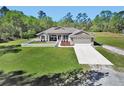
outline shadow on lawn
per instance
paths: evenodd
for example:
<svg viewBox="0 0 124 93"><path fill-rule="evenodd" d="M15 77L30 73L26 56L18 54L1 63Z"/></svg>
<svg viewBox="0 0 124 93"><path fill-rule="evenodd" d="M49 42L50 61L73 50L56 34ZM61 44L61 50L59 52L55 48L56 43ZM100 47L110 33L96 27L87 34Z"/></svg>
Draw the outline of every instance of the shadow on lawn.
<svg viewBox="0 0 124 93"><path fill-rule="evenodd" d="M18 86L79 86L83 85L88 86L94 86L95 82L106 76L106 73L103 73L95 71L89 71L85 73L81 70L74 70L74 71L66 73L62 73L54 74L46 75L39 77L35 78L31 77L34 75L26 75L26 72L22 71L14 71L7 74L6 74L2 72L0 72L0 85L3 86L15 86L13 85ZM99 85L101 85L100 83Z"/></svg>
<svg viewBox="0 0 124 93"><path fill-rule="evenodd" d="M1 46L0 49L0 56L1 56L8 53L17 53L21 51L22 50L17 47L19 46Z"/></svg>

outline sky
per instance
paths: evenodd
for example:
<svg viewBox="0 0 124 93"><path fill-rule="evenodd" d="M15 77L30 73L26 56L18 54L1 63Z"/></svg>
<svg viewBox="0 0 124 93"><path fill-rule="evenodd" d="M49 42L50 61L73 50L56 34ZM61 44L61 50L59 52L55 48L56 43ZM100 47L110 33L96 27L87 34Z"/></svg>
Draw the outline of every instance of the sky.
<svg viewBox="0 0 124 93"><path fill-rule="evenodd" d="M73 14L73 18L75 18L76 15L81 12L82 13L87 13L87 14L91 19L95 18L95 16L101 12L103 10L111 10L113 12L118 12L124 10L124 6L6 6L11 10L16 10L23 11L23 13L30 16L34 16L36 17L38 16L38 12L39 10L43 10L48 16L52 17L54 21L58 21L69 12L71 12Z"/></svg>

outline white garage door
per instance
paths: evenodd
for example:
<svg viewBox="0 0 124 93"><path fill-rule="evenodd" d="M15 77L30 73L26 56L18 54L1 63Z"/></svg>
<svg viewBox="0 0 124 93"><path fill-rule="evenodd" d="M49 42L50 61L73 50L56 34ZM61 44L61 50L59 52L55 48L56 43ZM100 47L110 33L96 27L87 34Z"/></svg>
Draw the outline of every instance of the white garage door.
<svg viewBox="0 0 124 93"><path fill-rule="evenodd" d="M74 41L73 42L76 44L87 44L91 43L91 40L89 39L80 39L76 38L72 40Z"/></svg>
<svg viewBox="0 0 124 93"><path fill-rule="evenodd" d="M111 65L113 64L102 55L94 48L90 45L92 44L75 44L74 49L78 60L79 64L90 64L94 65L92 64L106 65Z"/></svg>

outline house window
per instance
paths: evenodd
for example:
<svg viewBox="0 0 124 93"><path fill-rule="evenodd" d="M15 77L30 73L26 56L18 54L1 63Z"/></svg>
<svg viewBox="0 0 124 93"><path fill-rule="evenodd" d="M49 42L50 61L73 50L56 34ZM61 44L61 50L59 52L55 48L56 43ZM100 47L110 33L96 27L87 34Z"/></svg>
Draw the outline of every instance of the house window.
<svg viewBox="0 0 124 93"><path fill-rule="evenodd" d="M68 40L68 35L64 35L63 38L64 40Z"/></svg>
<svg viewBox="0 0 124 93"><path fill-rule="evenodd" d="M45 41L45 36L41 36L41 41Z"/></svg>
<svg viewBox="0 0 124 93"><path fill-rule="evenodd" d="M57 36L55 35L50 35L50 41L57 41Z"/></svg>
<svg viewBox="0 0 124 93"><path fill-rule="evenodd" d="M41 36L41 39L45 39L45 36Z"/></svg>

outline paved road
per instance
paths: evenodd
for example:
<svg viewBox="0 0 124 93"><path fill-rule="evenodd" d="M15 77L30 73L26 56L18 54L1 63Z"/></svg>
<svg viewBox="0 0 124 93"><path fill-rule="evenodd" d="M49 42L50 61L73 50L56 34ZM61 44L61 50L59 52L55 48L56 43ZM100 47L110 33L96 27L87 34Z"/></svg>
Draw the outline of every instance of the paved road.
<svg viewBox="0 0 124 93"><path fill-rule="evenodd" d="M121 72L114 70L112 66L92 66L94 65L91 66L92 70L96 70L103 73L108 73L108 76L104 76L106 77L100 79L100 80L95 83L95 85L109 86L124 86L124 72Z"/></svg>
<svg viewBox="0 0 124 93"><path fill-rule="evenodd" d="M95 51L97 50L90 45L92 44L75 44L74 49L78 60L79 64L93 64L108 65L112 65L112 63L103 56L97 51Z"/></svg>
<svg viewBox="0 0 124 93"><path fill-rule="evenodd" d="M107 45L103 45L102 47L111 51L118 54L123 55L124 55L124 50L111 46Z"/></svg>

